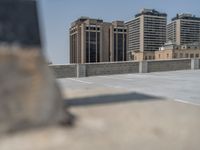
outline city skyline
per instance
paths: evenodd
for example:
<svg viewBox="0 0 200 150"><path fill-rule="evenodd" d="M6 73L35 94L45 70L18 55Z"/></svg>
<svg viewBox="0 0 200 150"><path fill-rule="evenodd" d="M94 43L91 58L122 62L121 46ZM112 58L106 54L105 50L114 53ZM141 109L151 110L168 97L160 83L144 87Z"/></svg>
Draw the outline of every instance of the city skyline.
<svg viewBox="0 0 200 150"><path fill-rule="evenodd" d="M43 33L43 37L45 37L45 49L49 59L51 61L55 64L62 64L69 63L69 30L70 24L80 16L87 16L93 18L99 18L109 22L113 20L119 20L128 21L134 18L134 15L138 13L142 8L146 8L155 9L159 11L164 12L168 14L168 22L178 13L190 13L194 15L199 16L200 12L198 7L199 1L195 0L187 1L189 0L183 0L180 4L180 1L172 1L172 0L165 2L159 0L141 1L133 2L129 0L125 2L116 2L112 0L108 2L103 0L102 2L87 0L89 1L72 1L60 0L56 1L50 0L40 0L39 4L42 15L41 19L43 23L43 28L45 32ZM171 7L177 4L177 7Z"/></svg>

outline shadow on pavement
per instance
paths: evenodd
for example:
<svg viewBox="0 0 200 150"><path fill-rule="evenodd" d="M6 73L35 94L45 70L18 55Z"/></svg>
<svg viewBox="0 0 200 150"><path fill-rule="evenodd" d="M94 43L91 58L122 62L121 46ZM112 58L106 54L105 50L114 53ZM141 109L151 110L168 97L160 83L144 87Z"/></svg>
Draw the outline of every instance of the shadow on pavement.
<svg viewBox="0 0 200 150"><path fill-rule="evenodd" d="M65 100L65 104L68 106L76 107L81 106L95 105L102 104L115 103L119 103L135 101L139 101L156 100L163 100L165 99L161 97L157 97L144 94L137 93L133 92L134 93L118 94L110 94L98 96L88 97L79 98L69 99Z"/></svg>

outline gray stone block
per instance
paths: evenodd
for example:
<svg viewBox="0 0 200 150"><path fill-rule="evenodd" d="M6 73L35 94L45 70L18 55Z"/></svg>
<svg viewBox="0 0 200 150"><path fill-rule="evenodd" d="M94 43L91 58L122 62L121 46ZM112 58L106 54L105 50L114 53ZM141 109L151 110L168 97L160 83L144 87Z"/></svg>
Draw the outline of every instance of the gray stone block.
<svg viewBox="0 0 200 150"><path fill-rule="evenodd" d="M23 129L41 126L45 125L54 124L62 120L66 117L64 111L64 107L60 91L47 65L44 60L40 55L38 51L33 50L27 51L13 51L5 50L0 52L0 115L0 133L12 131L17 131Z"/></svg>
<svg viewBox="0 0 200 150"><path fill-rule="evenodd" d="M50 68L53 72L57 79L58 78L70 78L77 77L77 65L75 64L71 64L73 65L51 65L49 66Z"/></svg>
<svg viewBox="0 0 200 150"><path fill-rule="evenodd" d="M80 77L86 77L86 65L84 64L77 64L77 75L78 79Z"/></svg>
<svg viewBox="0 0 200 150"><path fill-rule="evenodd" d="M139 73L148 73L148 65L147 61L140 61L139 64Z"/></svg>
<svg viewBox="0 0 200 150"><path fill-rule="evenodd" d="M121 74L134 73L138 73L139 71L139 63L137 62L115 62L113 63L102 63L86 64L86 70L87 76L91 76L106 75Z"/></svg>
<svg viewBox="0 0 200 150"><path fill-rule="evenodd" d="M192 70L199 69L199 59L191 59L191 68Z"/></svg>
<svg viewBox="0 0 200 150"><path fill-rule="evenodd" d="M191 69L191 60L189 59L177 59L173 60L166 60L152 61L148 61L148 72L153 72L168 71L184 70L188 70Z"/></svg>

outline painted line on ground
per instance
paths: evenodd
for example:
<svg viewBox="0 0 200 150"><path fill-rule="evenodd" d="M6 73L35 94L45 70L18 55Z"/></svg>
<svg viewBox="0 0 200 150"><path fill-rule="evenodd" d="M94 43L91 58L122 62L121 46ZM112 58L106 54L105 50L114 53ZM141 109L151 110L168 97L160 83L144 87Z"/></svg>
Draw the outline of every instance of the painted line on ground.
<svg viewBox="0 0 200 150"><path fill-rule="evenodd" d="M132 81L136 80L137 79L124 78L111 77L105 76L100 76L101 78L114 79L119 80Z"/></svg>
<svg viewBox="0 0 200 150"><path fill-rule="evenodd" d="M123 89L127 89L123 87L122 86L114 85L105 84L101 84L102 85L110 88Z"/></svg>
<svg viewBox="0 0 200 150"><path fill-rule="evenodd" d="M187 100L178 99L174 99L174 101L180 102L186 104L195 105L196 106L200 106L200 104L192 102L186 101Z"/></svg>
<svg viewBox="0 0 200 150"><path fill-rule="evenodd" d="M70 80L82 83L89 84L93 84L93 82L84 81L79 79L69 78L68 79Z"/></svg>

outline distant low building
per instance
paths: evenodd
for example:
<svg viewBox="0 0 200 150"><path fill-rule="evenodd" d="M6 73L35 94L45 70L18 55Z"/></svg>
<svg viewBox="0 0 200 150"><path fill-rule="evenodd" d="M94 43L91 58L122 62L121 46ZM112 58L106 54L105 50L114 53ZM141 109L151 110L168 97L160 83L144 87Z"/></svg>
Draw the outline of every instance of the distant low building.
<svg viewBox="0 0 200 150"><path fill-rule="evenodd" d="M200 43L185 44L180 46L181 45L177 45L171 42L172 43L167 43L162 47L160 47L159 51L156 51L155 54L155 59L158 60L162 59L164 60L169 59L173 59L190 58L200 58Z"/></svg>
<svg viewBox="0 0 200 150"><path fill-rule="evenodd" d="M131 56L130 55L131 59L132 60L137 61L150 60L154 60L155 58L155 51L142 51L144 52L140 51L135 51L130 54Z"/></svg>
<svg viewBox="0 0 200 150"><path fill-rule="evenodd" d="M173 59L190 58L200 58L200 43L195 43L180 45L176 45L175 43L171 42L167 42L161 47L160 47L158 51L143 51L145 52L136 51L132 53L131 52L131 56L132 60L136 61L149 60L164 60Z"/></svg>

